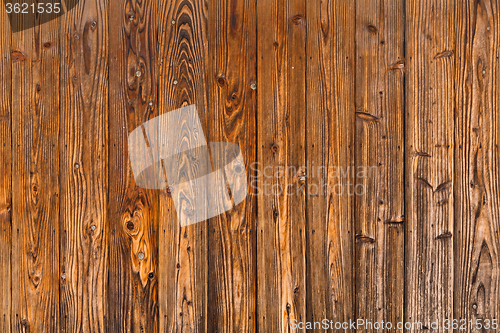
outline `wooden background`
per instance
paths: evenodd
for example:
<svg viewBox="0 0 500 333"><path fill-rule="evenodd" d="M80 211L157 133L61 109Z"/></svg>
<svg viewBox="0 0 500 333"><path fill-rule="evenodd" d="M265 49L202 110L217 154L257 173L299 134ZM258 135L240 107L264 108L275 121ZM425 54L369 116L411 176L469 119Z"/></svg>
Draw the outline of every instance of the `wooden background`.
<svg viewBox="0 0 500 333"><path fill-rule="evenodd" d="M311 321L327 318L336 321L363 318L373 321L419 321L500 317L500 148L500 0L81 0L74 10L48 23L13 34L5 11L0 16L0 332L290 332L290 320ZM307 176L305 181L289 176L274 179L272 183L284 186L299 181L307 187L302 195L271 194L248 197L239 207L211 220L180 228L169 192L136 187L127 154L127 134L148 119L189 104L196 104L208 141L226 141L240 144L250 177L258 173L249 166L257 161L261 172L267 166L304 166L309 161L328 167L378 166L377 178L333 177L325 172ZM368 191L358 196L334 195L333 186L362 182ZM307 185L322 181L329 185L317 195L309 194Z"/></svg>

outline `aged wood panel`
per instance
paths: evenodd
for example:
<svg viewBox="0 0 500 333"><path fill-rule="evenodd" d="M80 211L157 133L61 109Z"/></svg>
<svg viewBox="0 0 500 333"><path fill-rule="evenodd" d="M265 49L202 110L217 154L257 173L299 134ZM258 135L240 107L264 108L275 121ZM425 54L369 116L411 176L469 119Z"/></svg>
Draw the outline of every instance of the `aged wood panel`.
<svg viewBox="0 0 500 333"><path fill-rule="evenodd" d="M60 327L59 318L59 283L60 279L59 258L59 161L59 94L60 36L59 32L60 20L56 19L43 25L35 24L34 28L28 29L12 34L12 140L13 144L12 155L12 231L12 332L58 332ZM12 23L22 28L34 16L17 16Z"/></svg>
<svg viewBox="0 0 500 333"><path fill-rule="evenodd" d="M404 302L404 221L404 33L404 9L402 0L374 1L356 1L356 148L355 167L356 179L352 192L355 196L356 282L356 318L363 318L371 322L390 322L394 324L403 320ZM378 331L367 327L369 332Z"/></svg>
<svg viewBox="0 0 500 333"><path fill-rule="evenodd" d="M306 149L305 145L306 101L305 97L306 75L306 33L305 2L298 0L257 1L257 13L259 18L258 31L258 109L257 113L258 139L258 174L260 181L258 194L257 249L257 291L258 329L263 332L290 332L292 320L304 321L306 317L305 253L306 247L306 221L305 192L300 190L303 181Z"/></svg>
<svg viewBox="0 0 500 333"><path fill-rule="evenodd" d="M499 159L500 120L499 111L499 76L500 64L499 60L500 27L498 1L481 1L479 2L460 2L456 9L456 65L455 160L455 251L454 318L472 320L475 324L477 319L489 320L500 317L500 253L499 230L500 226ZM481 329L471 329L477 333Z"/></svg>
<svg viewBox="0 0 500 333"><path fill-rule="evenodd" d="M207 271L207 221L181 227L169 189L160 192L159 205L159 306L161 332L207 332L207 292L208 288ZM208 135L207 120L208 116L207 77L208 47L207 26L208 4L201 0L175 0L158 3L158 40L157 57L159 61L158 78L158 97L159 113L162 114L186 106L195 105L205 134ZM192 140L193 133L182 133L184 140ZM174 139L177 135L165 133Z"/></svg>
<svg viewBox="0 0 500 333"><path fill-rule="evenodd" d="M110 2L109 50L110 100L110 132L109 147L110 201L109 205L110 219L109 308L110 317L109 332L158 332L158 191L151 189L143 189L136 185L130 164L128 149L128 134L143 123L157 115L157 64L156 60L157 32L157 2L154 0L140 1L119 0Z"/></svg>
<svg viewBox="0 0 500 333"><path fill-rule="evenodd" d="M0 268L0 295L2 295L0 302L0 332L11 333L11 248L12 244L11 211L12 204L11 185L12 150L11 141L12 137L11 116L11 52L11 38L10 26L7 14L3 11L0 15L0 83L1 87L0 94Z"/></svg>
<svg viewBox="0 0 500 333"><path fill-rule="evenodd" d="M108 186L107 164L108 98L108 4L106 0L82 1L72 10L61 17L61 34L60 141L60 183L61 287L60 304L61 332L107 332L107 305L108 281L108 241L109 237L107 204Z"/></svg>
<svg viewBox="0 0 500 333"><path fill-rule="evenodd" d="M231 142L239 145L246 165L248 184L253 180L256 156L256 103L257 99L256 84L256 0L232 1L209 1L208 18L209 68L207 78L209 90L208 98L209 102L208 137L210 142ZM256 198L253 192L240 205L226 213L210 220L208 238L209 260L208 277L208 297L207 332L256 332L256 305L256 235L255 231L256 213Z"/></svg>
<svg viewBox="0 0 500 333"><path fill-rule="evenodd" d="M346 191L340 191L354 181L350 173L346 177L340 176L336 171L352 166L354 161L354 87L355 67L354 53L355 3L328 1L307 1L307 8L307 148L307 250L306 254L307 268L307 321L313 322L325 319L341 322L354 318L353 292L354 288L353 262L354 258L353 199Z"/></svg>
<svg viewBox="0 0 500 333"><path fill-rule="evenodd" d="M453 223L453 178L454 122L453 118L454 102L454 66L455 28L454 1L415 1L411 0L406 2L406 71L407 75L406 92L406 146L405 150L406 178L405 208L407 223L406 227L405 260L406 265L405 286L406 291L405 318L408 321L419 321L428 327L428 322L453 317ZM409 332L419 330L414 326ZM445 331L442 325L438 331Z"/></svg>

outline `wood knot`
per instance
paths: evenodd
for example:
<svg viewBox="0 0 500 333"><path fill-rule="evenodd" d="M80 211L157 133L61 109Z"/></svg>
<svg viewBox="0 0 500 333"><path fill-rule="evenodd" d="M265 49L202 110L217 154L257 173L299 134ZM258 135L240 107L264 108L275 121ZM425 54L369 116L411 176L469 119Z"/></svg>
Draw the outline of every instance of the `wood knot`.
<svg viewBox="0 0 500 333"><path fill-rule="evenodd" d="M226 84L226 80L225 76L221 75L220 74L217 78L217 82L220 87L222 87Z"/></svg>
<svg viewBox="0 0 500 333"><path fill-rule="evenodd" d="M154 273L152 272L151 272L148 274L148 278L151 279L155 278L154 277Z"/></svg>
<svg viewBox="0 0 500 333"><path fill-rule="evenodd" d="M304 20L304 16L299 14L300 15L295 15L292 20L292 22L296 25L300 25L302 24Z"/></svg>
<svg viewBox="0 0 500 333"><path fill-rule="evenodd" d="M49 48L53 45L49 42L46 42L46 44L45 42L43 46L46 48Z"/></svg>
<svg viewBox="0 0 500 333"><path fill-rule="evenodd" d="M277 144L273 143L271 146L271 148L270 148L273 153L275 153L279 150L279 146Z"/></svg>
<svg viewBox="0 0 500 333"><path fill-rule="evenodd" d="M26 59L26 55L23 53L19 51L14 51L11 53L12 61L13 63L20 62L20 61L24 61Z"/></svg>
<svg viewBox="0 0 500 333"><path fill-rule="evenodd" d="M23 327L25 327L29 326L29 322L28 319L24 318L26 319L22 319L21 322L20 322Z"/></svg>
<svg viewBox="0 0 500 333"><path fill-rule="evenodd" d="M355 239L356 241L356 243L367 243L372 244L370 243L375 243L375 239L371 237L364 235L356 235Z"/></svg>
<svg viewBox="0 0 500 333"><path fill-rule="evenodd" d="M126 228L131 231L133 231L135 228L135 226L133 222L132 221L128 221L126 224Z"/></svg>
<svg viewBox="0 0 500 333"><path fill-rule="evenodd" d="M375 34L379 31L378 30L374 25L369 24L368 26L367 24L367 28L371 33Z"/></svg>

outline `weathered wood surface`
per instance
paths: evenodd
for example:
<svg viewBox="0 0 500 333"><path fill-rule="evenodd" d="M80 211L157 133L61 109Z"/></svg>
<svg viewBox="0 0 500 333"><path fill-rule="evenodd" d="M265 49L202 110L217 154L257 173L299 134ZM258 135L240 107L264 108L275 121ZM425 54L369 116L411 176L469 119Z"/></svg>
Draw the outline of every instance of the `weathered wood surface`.
<svg viewBox="0 0 500 333"><path fill-rule="evenodd" d="M404 4L402 0L374 1L357 1L356 22L356 158L354 165L361 167L356 174L362 174L356 179L354 192L363 191L362 195L356 195L355 221L356 245L356 262L355 266L357 311L356 318L364 318L372 322L390 321L394 323L402 320L404 311L404 222L404 168L404 119ZM368 175L360 173L368 166ZM378 330L366 329L370 332Z"/></svg>
<svg viewBox="0 0 500 333"><path fill-rule="evenodd" d="M109 332L158 332L158 191L138 187L135 182L129 160L128 147L128 134L143 123L158 114L156 68L157 5L156 1L141 1L111 0L109 4L109 27L109 213L109 303Z"/></svg>
<svg viewBox="0 0 500 333"><path fill-rule="evenodd" d="M0 283L0 332L284 332L313 331L305 328L293 329L295 321L347 321L361 318L374 322L423 322L441 320L440 332L446 319L500 319L500 178L500 81L500 8L497 0L466 1L450 0L311 0L80 0L72 10L41 25L35 16L0 16ZM180 226L170 189L144 189L136 184L130 163L128 135L140 125L164 113L195 104L207 142L238 143L245 161L249 194L241 204L221 215L193 225ZM200 136L178 127L158 137L189 142ZM178 175L198 169L199 165L188 161ZM29 20L35 20L32 29L18 29ZM338 330L315 327L316 331L333 332ZM415 328L392 331L419 331Z"/></svg>
<svg viewBox="0 0 500 333"><path fill-rule="evenodd" d="M61 283L60 288L60 320L61 332L106 332L108 325L108 271L109 229L107 205L108 199L108 22L107 0L93 0L79 3L75 8L61 17L61 28L60 105L59 149L60 165L60 262Z"/></svg>
<svg viewBox="0 0 500 333"><path fill-rule="evenodd" d="M405 289L407 293L405 299L405 320L427 323L438 320L453 319L454 264L453 259L453 238L458 236L454 229L454 159L454 103L455 89L454 80L455 58L454 54L455 42L455 1L431 1L406 1L406 8L406 124L405 173L406 171L405 214L405 230L406 234L405 251ZM442 324L438 332L447 331ZM408 332L420 331L413 326Z"/></svg>
<svg viewBox="0 0 500 333"><path fill-rule="evenodd" d="M11 180L12 154L11 101L11 48L10 27L6 13L0 13L0 28L3 32L0 36L0 82L2 89L0 89L0 269L0 295L3 295L0 299L0 331L10 333L11 329L11 250L12 230L11 226L12 206Z"/></svg>

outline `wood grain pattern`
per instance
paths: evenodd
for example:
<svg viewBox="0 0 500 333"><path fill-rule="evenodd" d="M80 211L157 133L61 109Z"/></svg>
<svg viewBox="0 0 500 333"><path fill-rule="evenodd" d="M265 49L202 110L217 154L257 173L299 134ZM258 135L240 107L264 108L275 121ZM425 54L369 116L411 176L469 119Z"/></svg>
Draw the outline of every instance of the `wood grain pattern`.
<svg viewBox="0 0 500 333"><path fill-rule="evenodd" d="M296 0L275 0L271 1L258 1L257 12L259 18L258 33L258 103L257 119L258 133L258 172L261 182L257 199L258 208L257 235L257 308L259 332L290 332L292 320L304 321L306 317L306 278L305 273L306 223L305 193L298 190L302 184L302 169L306 164L305 128L306 114L305 89L306 83L306 33L305 2ZM279 168L287 171L276 175Z"/></svg>
<svg viewBox="0 0 500 333"><path fill-rule="evenodd" d="M160 324L161 332L207 332L207 292L208 288L207 263L207 221L182 227L177 218L170 191L160 191L160 200L159 221L160 225L159 242L159 284ZM205 135L208 135L207 120L209 111L207 97L208 92L207 79L208 44L207 29L207 2L200 0L175 0L159 3L158 18L158 47L157 52L159 61L158 84L159 97L158 102L160 114L195 104Z"/></svg>
<svg viewBox="0 0 500 333"><path fill-rule="evenodd" d="M157 64L156 60L157 28L157 2L152 0L144 1L125 0L110 2L110 23L109 27L110 43L110 138L109 142L110 150L109 170L110 180L110 202L109 206L110 222L109 310L110 316L109 332L158 332L158 195L157 191L142 189L136 185L130 164L127 143L129 133L146 121L157 115Z"/></svg>
<svg viewBox="0 0 500 333"><path fill-rule="evenodd" d="M340 323L359 320L392 322L392 331L417 332L439 319L439 332L447 331L444 320L500 319L500 198L500 110L500 26L498 1L416 0L64 0L65 14L51 21L36 15L0 15L0 301L0 332L139 332L156 333L354 331L350 325L341 329L324 328L323 318ZM127 135L147 121L185 106L196 107L203 131L189 131L186 120L176 128L161 128L155 143L231 142L239 145L245 164L250 194L237 207L209 220L183 227L174 204L181 201L194 212L222 200L217 194L197 202L188 196L195 187L186 182L179 191L141 188L133 176ZM184 162L176 175L181 178L207 169L209 160L188 160L183 152L175 162ZM402 321L423 323L404 330L393 326ZM466 332L486 331L468 326ZM218 161L210 150L210 162Z"/></svg>
<svg viewBox="0 0 500 333"><path fill-rule="evenodd" d="M2 88L0 91L0 269L0 295L3 295L0 299L0 332L11 333L11 263L12 231L11 225L12 221L11 217L12 199L11 188L12 178L12 152L11 101L12 97L11 93L11 45L10 28L7 14L3 11L0 15L0 84Z"/></svg>
<svg viewBox="0 0 500 333"><path fill-rule="evenodd" d="M108 188L107 162L108 122L108 4L106 0L82 1L61 18L61 70L61 87L60 118L60 184L61 252L60 256L61 282L60 308L61 332L106 332L108 315L107 303L108 283L108 241L109 237L107 204Z"/></svg>
<svg viewBox="0 0 500 333"><path fill-rule="evenodd" d="M382 1L368 1L357 1L356 18L356 170L356 179L353 191L356 203L355 214L356 252L356 318L364 318L371 322L386 322L397 323L403 319L404 307L404 220L404 23L404 12L403 1L398 0ZM367 329L369 333L377 329Z"/></svg>
<svg viewBox="0 0 500 333"><path fill-rule="evenodd" d="M348 194L347 187L355 181L349 171L345 177L340 173L336 174L336 170L346 170L354 164L354 111L355 45L354 40L355 18L355 3L328 1L320 2L310 1L307 4L307 25L308 29L307 50L307 163L309 167L307 171L307 250L306 254L307 270L307 322L318 322L325 318L339 323L354 318L354 251L354 199Z"/></svg>
<svg viewBox="0 0 500 333"><path fill-rule="evenodd" d="M454 101L454 73L455 63L453 53L455 46L455 5L454 1L406 1L406 59L407 63L406 124L406 147L405 151L406 177L405 209L407 221L405 250L406 275L405 289L407 293L405 308L405 320L421 322L428 326L427 322L452 318L453 312L453 225L454 184L453 177L454 123L453 119ZM444 326L440 326L439 332L445 331ZM419 330L414 327L408 332Z"/></svg>
<svg viewBox="0 0 500 333"><path fill-rule="evenodd" d="M60 279L59 258L60 237L59 232L59 149L58 145L59 133L59 84L60 46L59 20L54 20L42 25L38 25L12 35L12 159L12 231L12 311L11 320L13 332L58 332L60 328L59 317L59 283ZM24 25L23 19L33 19L29 16L14 20L13 25Z"/></svg>
<svg viewBox="0 0 500 333"><path fill-rule="evenodd" d="M500 129L499 102L499 48L500 39L499 10L497 1L461 2L456 9L456 65L455 78L456 92L455 103L456 107L455 118L455 229L454 236L455 258L454 301L454 318L467 318L475 323L478 319L483 321L500 318L499 300L500 292L500 242L499 237L500 219L499 182L500 178L499 159L499 133ZM480 332L480 328L469 331Z"/></svg>
<svg viewBox="0 0 500 333"><path fill-rule="evenodd" d="M210 142L231 142L239 145L246 165L246 169L249 185L253 179L254 165L256 158L256 112L257 92L252 89L252 84L256 84L256 55L256 0L235 1L209 1L208 35L209 55L210 62L207 78L209 90L209 103L208 138ZM253 192L246 200L235 208L209 221L208 246L209 252L208 281L211 281L208 290L208 298L210 302L207 308L208 314L207 332L256 332L256 234L255 230L256 212L256 198Z"/></svg>

